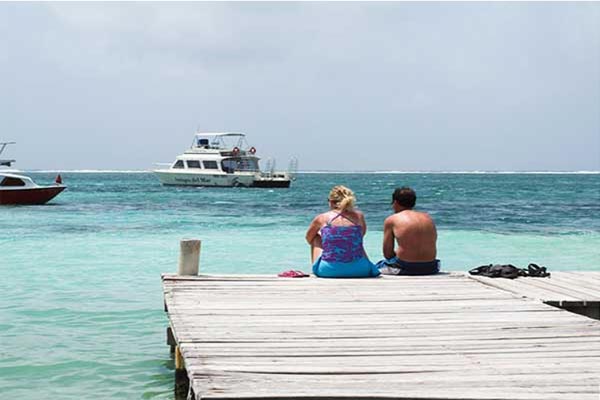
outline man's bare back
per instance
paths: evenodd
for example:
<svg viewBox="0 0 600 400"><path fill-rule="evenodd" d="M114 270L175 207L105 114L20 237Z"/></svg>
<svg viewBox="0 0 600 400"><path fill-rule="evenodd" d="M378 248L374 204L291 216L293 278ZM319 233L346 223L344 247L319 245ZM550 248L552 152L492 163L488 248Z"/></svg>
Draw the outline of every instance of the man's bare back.
<svg viewBox="0 0 600 400"><path fill-rule="evenodd" d="M436 260L437 252L436 246L437 236L436 226L431 217L426 213L412 210L416 202L416 195L414 191L407 187L396 189L393 195L392 207L395 213L387 218L384 223L383 252L385 258L390 259L394 257L407 262L428 262Z"/></svg>
<svg viewBox="0 0 600 400"><path fill-rule="evenodd" d="M437 255L436 243L437 239L437 233L435 224L427 213L406 209L396 213L386 219L384 223L384 255L386 258L397 257L401 260L411 262L422 262L435 260ZM394 239L397 246L394 252Z"/></svg>

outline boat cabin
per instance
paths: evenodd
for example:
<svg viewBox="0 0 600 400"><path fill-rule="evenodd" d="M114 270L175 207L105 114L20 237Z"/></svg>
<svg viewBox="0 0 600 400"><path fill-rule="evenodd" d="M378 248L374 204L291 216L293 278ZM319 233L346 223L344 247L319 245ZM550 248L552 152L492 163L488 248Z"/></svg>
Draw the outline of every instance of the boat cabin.
<svg viewBox="0 0 600 400"><path fill-rule="evenodd" d="M191 170L197 171L206 170L222 171L226 173L243 172L259 172L258 157L228 157L212 159L207 159L204 157L197 157L191 158L184 156L179 156L171 166L172 169Z"/></svg>
<svg viewBox="0 0 600 400"><path fill-rule="evenodd" d="M244 133L226 132L224 133L199 133L195 135L191 147L183 154L177 157L170 169L188 170L189 172L196 171L210 172L210 170L221 171L226 173L243 172L259 172L258 157L254 156L256 149L248 146Z"/></svg>
<svg viewBox="0 0 600 400"><path fill-rule="evenodd" d="M31 187L35 186L31 178L19 175L7 174L0 174L0 188L27 187Z"/></svg>

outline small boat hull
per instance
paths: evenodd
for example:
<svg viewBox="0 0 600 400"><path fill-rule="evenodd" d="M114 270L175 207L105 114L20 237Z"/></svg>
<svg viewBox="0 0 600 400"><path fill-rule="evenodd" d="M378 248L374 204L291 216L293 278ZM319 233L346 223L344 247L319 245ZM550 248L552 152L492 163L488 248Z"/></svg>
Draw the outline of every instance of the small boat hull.
<svg viewBox="0 0 600 400"><path fill-rule="evenodd" d="M254 187L263 188L289 188L290 186L291 180L289 179L262 179L260 180L255 180L252 186Z"/></svg>
<svg viewBox="0 0 600 400"><path fill-rule="evenodd" d="M56 185L56 186L39 187L16 189L0 189L0 205L37 205L44 204L51 200L64 190L65 186Z"/></svg>

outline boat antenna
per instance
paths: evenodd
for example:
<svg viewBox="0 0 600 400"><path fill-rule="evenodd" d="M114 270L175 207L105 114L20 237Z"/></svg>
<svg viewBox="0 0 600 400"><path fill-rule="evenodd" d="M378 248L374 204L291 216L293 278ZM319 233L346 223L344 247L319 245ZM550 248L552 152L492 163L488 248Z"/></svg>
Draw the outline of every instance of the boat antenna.
<svg viewBox="0 0 600 400"><path fill-rule="evenodd" d="M3 159L5 160L0 159L0 166L4 166L11 167L11 164L16 161L14 160L9 160ZM16 144L16 142L0 142L0 154L3 152L7 145L12 144Z"/></svg>
<svg viewBox="0 0 600 400"><path fill-rule="evenodd" d="M5 147L10 144L16 144L16 142L0 142L0 154L4 151Z"/></svg>

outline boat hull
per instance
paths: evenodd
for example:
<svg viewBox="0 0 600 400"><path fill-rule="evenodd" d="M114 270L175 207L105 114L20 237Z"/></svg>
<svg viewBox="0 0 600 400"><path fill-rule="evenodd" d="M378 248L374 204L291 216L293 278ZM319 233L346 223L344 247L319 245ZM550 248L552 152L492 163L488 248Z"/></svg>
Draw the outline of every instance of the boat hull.
<svg viewBox="0 0 600 400"><path fill-rule="evenodd" d="M253 187L264 188L289 188L290 186L291 180L287 179L260 179L262 180L257 180L253 182Z"/></svg>
<svg viewBox="0 0 600 400"><path fill-rule="evenodd" d="M246 187L269 188L289 188L291 180L278 177L276 178L268 178L262 177L259 173L243 174L208 174L190 173L155 170L154 172L158 177L162 185L169 186L184 186L207 187Z"/></svg>
<svg viewBox="0 0 600 400"><path fill-rule="evenodd" d="M255 174L207 174L162 171L158 170L154 171L162 184L168 186L185 186L208 187L251 187L255 179Z"/></svg>
<svg viewBox="0 0 600 400"><path fill-rule="evenodd" d="M17 189L0 189L0 205L37 205L44 204L51 200L64 190L66 186L50 186L46 187L41 187Z"/></svg>

